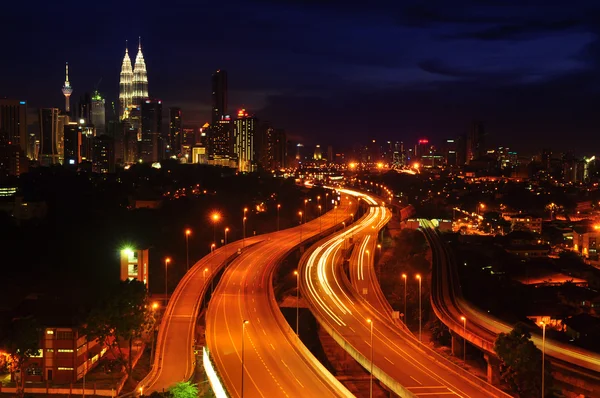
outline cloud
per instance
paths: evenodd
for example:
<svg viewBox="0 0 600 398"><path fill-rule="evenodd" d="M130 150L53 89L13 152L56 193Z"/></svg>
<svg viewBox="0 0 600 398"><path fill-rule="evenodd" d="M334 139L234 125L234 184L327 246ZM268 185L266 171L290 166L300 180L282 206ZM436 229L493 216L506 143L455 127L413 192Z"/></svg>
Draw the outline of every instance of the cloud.
<svg viewBox="0 0 600 398"><path fill-rule="evenodd" d="M503 24L479 30L446 35L442 38L451 39L464 39L487 40L516 40L533 36L546 35L552 33L563 32L581 26L580 21L574 20L562 20L558 21L530 21L519 24Z"/></svg>

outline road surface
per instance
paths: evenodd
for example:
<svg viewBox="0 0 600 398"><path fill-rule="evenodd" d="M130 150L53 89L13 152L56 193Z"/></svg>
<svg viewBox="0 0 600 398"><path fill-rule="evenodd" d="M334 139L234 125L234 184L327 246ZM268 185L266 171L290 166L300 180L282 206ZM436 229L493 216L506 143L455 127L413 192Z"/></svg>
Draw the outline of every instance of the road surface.
<svg viewBox="0 0 600 398"><path fill-rule="evenodd" d="M230 396L261 397L330 397L351 396L349 392L317 361L297 338L278 308L273 292L272 275L276 266L299 244L327 229L341 224L356 207L351 200L343 200L337 210L332 210L320 218L297 227L271 234L268 239L250 248L229 266L210 303L206 318L208 348L221 380ZM245 371L242 373L242 351ZM244 379L242 388L242 374Z"/></svg>
<svg viewBox="0 0 600 398"><path fill-rule="evenodd" d="M371 206L366 214L354 225L335 235L325 239L312 247L301 263L301 291L319 322L369 371L373 357L374 375L393 391L404 397L413 396L445 397L449 396L468 397L476 397L507 396L501 392L491 389L484 391L473 381L475 377L464 377L450 369L451 364L447 365L422 349L411 334L393 324L388 316L382 315L372 306L352 287L340 265L341 250L344 245L344 241L354 235L363 235L366 230L370 234L374 227L379 229L387 220L388 212L380 206ZM362 267L352 267L365 276L365 262Z"/></svg>

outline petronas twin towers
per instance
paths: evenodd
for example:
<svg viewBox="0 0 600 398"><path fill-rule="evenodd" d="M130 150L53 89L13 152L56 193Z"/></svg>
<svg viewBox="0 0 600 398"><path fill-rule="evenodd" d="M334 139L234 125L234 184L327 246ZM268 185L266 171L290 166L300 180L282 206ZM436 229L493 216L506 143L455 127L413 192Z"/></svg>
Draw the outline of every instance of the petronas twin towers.
<svg viewBox="0 0 600 398"><path fill-rule="evenodd" d="M129 56L127 46L123 61L120 76L120 90L119 94L120 108L120 119L125 119L129 117L131 110L140 106L143 99L148 98L148 82L146 66L142 52L140 40L133 70L131 60Z"/></svg>

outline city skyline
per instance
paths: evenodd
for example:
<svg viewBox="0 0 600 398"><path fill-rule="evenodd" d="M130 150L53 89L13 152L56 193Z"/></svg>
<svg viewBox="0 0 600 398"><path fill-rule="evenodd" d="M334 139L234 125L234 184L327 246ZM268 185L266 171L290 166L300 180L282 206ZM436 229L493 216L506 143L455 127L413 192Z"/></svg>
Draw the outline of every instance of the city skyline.
<svg viewBox="0 0 600 398"><path fill-rule="evenodd" d="M509 146L522 145L524 150L533 150L542 139L551 147L567 146L576 151L588 152L585 140L597 131L593 105L597 100L597 34L591 18L596 7L592 2L580 2L581 7L559 6L520 6L516 1L501 7L477 8L466 1L459 16L452 8L416 5L361 8L352 3L337 14L330 3L291 2L284 5L265 2L197 6L206 15L230 15L245 21L218 35L219 18L205 18L203 30L192 29L195 12L180 13L176 4L160 16L145 9L123 29L107 31L96 39L97 32L80 32L77 37L52 49L52 55L42 48L36 62L24 62L24 67L8 63L0 67L0 74L18 77L5 83L3 96L26 99L32 107L58 106L61 93L55 88L63 79L65 60L73 65L70 77L74 90L72 100L93 89L95 81L104 79L99 89L111 101L116 100L118 85L117 76L124 39L143 36L154 94L170 106L180 106L189 121L199 125L210 119L210 83L205 77L221 67L230 73L230 109L246 108L279 125L286 126L291 136L299 136L315 144L317 137L330 136L332 141L346 136L360 142L360 135L372 134L375 139L415 139L425 136L438 140L467 131L472 120L485 121L491 141ZM38 33L59 34L50 15L61 12L41 5L28 16L35 29L23 32L22 49L7 43L7 50L25 61L31 56L26 51ZM17 17L2 28L14 30L24 21ZM113 11L104 11L91 19L112 18ZM562 135L583 137L560 145ZM154 29L147 21L160 21L164 28ZM43 67L45 74L35 72Z"/></svg>

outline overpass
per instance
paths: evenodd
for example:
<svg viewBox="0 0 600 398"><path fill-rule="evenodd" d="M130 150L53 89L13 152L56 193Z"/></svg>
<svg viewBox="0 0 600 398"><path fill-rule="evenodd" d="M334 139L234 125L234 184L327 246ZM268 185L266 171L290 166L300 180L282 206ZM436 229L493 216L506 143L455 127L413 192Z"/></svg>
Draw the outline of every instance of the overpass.
<svg viewBox="0 0 600 398"><path fill-rule="evenodd" d="M453 256L439 234L428 220L420 219L421 229L429 243L433 255L432 276L431 303L435 314L450 330L453 336L453 347L459 348L457 337L464 338L472 345L477 347L483 351L488 362L488 381L495 382L498 376L496 355L494 349L494 343L499 333L508 333L512 330L512 326L475 307L463 299L457 271ZM600 355L590 351L546 338L545 345L545 352L555 366L591 380L599 381L600 363ZM532 341L541 349L543 337L538 334L532 334ZM466 318L466 328L461 320L461 316Z"/></svg>

